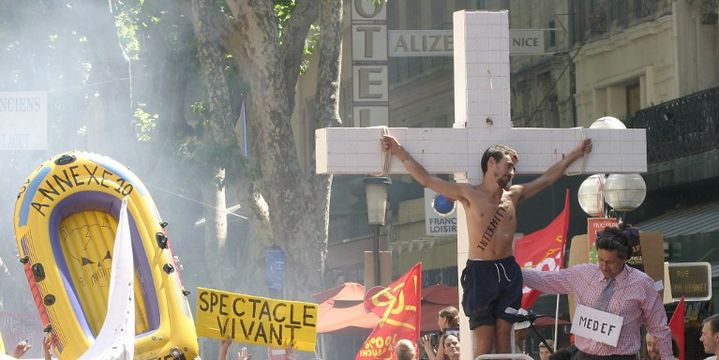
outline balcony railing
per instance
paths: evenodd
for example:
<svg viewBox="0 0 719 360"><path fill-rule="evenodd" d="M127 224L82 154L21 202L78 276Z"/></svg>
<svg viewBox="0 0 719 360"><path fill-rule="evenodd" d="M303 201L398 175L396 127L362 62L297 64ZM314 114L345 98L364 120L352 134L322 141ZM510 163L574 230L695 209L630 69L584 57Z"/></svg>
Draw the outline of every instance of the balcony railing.
<svg viewBox="0 0 719 360"><path fill-rule="evenodd" d="M647 128L647 141L648 163L654 163L667 161L719 148L719 87L699 92L642 110L624 121L630 128Z"/></svg>
<svg viewBox="0 0 719 360"><path fill-rule="evenodd" d="M671 13L672 5L672 0L574 0L575 32L575 41L580 42L590 41L596 38L602 38L613 32L617 32L642 22L649 21Z"/></svg>

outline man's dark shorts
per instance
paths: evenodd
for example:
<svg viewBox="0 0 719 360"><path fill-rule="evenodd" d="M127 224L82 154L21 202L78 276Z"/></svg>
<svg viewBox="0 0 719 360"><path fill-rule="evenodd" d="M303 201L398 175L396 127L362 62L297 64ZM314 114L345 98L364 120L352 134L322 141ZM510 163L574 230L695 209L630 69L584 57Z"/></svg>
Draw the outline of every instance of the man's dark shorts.
<svg viewBox="0 0 719 360"><path fill-rule="evenodd" d="M468 260L465 268L462 273L461 280L463 291L462 307L470 322L470 330L482 325L494 325L498 317L512 323L515 321L515 315L521 304L523 282L521 270L514 257L512 256L503 259L487 261L479 260ZM506 313L507 308L513 309Z"/></svg>

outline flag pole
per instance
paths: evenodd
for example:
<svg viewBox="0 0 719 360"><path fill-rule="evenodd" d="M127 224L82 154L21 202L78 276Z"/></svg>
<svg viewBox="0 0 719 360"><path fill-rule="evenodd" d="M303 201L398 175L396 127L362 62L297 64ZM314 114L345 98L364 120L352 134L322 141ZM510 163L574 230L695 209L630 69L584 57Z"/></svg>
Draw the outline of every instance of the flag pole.
<svg viewBox="0 0 719 360"><path fill-rule="evenodd" d="M554 349L552 350L556 351L558 342L557 340L558 338L558 320L559 310L560 296L561 295L557 294L556 298L555 317L554 315L555 320L554 329Z"/></svg>

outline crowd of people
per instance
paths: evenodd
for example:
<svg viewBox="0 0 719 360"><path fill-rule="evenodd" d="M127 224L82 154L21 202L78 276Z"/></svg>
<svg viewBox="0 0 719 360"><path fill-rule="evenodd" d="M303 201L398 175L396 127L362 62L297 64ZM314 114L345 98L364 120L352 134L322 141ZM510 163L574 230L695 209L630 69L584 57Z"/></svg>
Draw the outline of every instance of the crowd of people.
<svg viewBox="0 0 719 360"><path fill-rule="evenodd" d="M53 359L53 348L58 340L57 336L53 333L46 333L43 339L42 347L43 355L43 360L49 360ZM29 342L29 340L22 340L16 344L12 354L0 354L0 360L4 356L17 359L21 358L30 350L32 346Z"/></svg>

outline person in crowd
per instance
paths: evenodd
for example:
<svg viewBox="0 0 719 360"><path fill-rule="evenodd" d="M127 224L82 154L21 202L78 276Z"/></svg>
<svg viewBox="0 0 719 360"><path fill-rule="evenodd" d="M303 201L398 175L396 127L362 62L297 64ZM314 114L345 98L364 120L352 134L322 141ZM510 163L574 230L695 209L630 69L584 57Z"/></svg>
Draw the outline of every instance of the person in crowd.
<svg viewBox="0 0 719 360"><path fill-rule="evenodd" d="M430 174L402 147L397 139L390 135L383 135L382 140L383 149L399 159L406 169L418 183L462 204L466 214L469 238L467 264L461 276L461 284L464 290L462 305L465 313L469 318L474 337L474 357L492 352L507 353L511 351L511 328L522 299L522 273L513 256L514 235L517 227L516 210L518 204L556 182L566 171L571 164L592 150L591 139L582 140L578 146L549 168L543 175L528 183L520 185L511 185L519 159L516 151L504 145L495 145L488 148L483 155L480 164L483 175L482 183L478 185L451 182Z"/></svg>
<svg viewBox="0 0 719 360"><path fill-rule="evenodd" d="M233 342L233 339L226 339L221 341L220 346L220 350L218 353L218 360L227 360L227 355L230 347ZM237 354L236 360L248 360L252 359L252 354L250 354L247 348L243 346L240 349ZM294 350L294 346L289 343L285 350L285 360L296 360L296 354Z"/></svg>
<svg viewBox="0 0 719 360"><path fill-rule="evenodd" d="M546 345L545 343L540 341L539 346L538 344L539 359L542 360L549 360L550 356L552 353L554 349L554 341L550 339L546 339ZM546 346L548 345L549 347Z"/></svg>
<svg viewBox="0 0 719 360"><path fill-rule="evenodd" d="M32 347L28 339L27 339L17 343L12 355L12 357L19 359L20 358Z"/></svg>
<svg viewBox="0 0 719 360"><path fill-rule="evenodd" d="M577 353L578 349L577 348L574 344L571 344L571 345L565 348L558 349L558 350L551 354L548 358L550 360L571 360L573 356Z"/></svg>
<svg viewBox="0 0 719 360"><path fill-rule="evenodd" d="M447 306L441 310L438 314L438 326L440 330L443 334L448 331L459 331L459 313L458 309L452 306Z"/></svg>
<svg viewBox="0 0 719 360"><path fill-rule="evenodd" d="M43 339L43 348L42 346L44 360L52 360L52 351L53 347L56 347L58 343L58 339L56 333L46 333Z"/></svg>
<svg viewBox="0 0 719 360"><path fill-rule="evenodd" d="M460 356L460 349L459 336L454 334L449 334L442 337L442 346L444 350L443 352L444 360L459 360Z"/></svg>
<svg viewBox="0 0 719 360"><path fill-rule="evenodd" d="M632 249L629 242L629 235L624 229L607 227L596 236L599 264L582 264L558 271L539 271L528 269L521 269L525 285L546 293L573 295L577 304L614 314L622 317L621 334L615 347L591 338L576 336L576 345L579 350L572 359L598 359L634 360L641 347L641 324L645 325L648 333L654 337L657 349L663 360L676 359L672 352L671 337L661 297L654 287L654 281L643 272L626 265L626 261L630 258Z"/></svg>
<svg viewBox="0 0 719 360"><path fill-rule="evenodd" d="M218 353L218 360L227 360L227 356L229 349L233 342L233 339L223 339L220 344L220 349ZM244 346L240 348L237 354L237 360L247 360L251 359L252 355L248 353L248 349Z"/></svg>
<svg viewBox="0 0 719 360"><path fill-rule="evenodd" d="M719 352L719 314L714 314L705 319L704 319L701 333L700 340L704 348L704 353L713 355L706 359L711 359L715 360Z"/></svg>
<svg viewBox="0 0 719 360"><path fill-rule="evenodd" d="M416 353L414 345L410 340L402 339L397 342L395 349L397 360L416 360Z"/></svg>
<svg viewBox="0 0 719 360"><path fill-rule="evenodd" d="M443 348L439 345L439 341L432 342L432 337L435 336L438 340L442 336L448 333L459 333L459 313L458 309L452 306L448 306L439 311L438 316L438 327L440 331L440 334L429 334L422 336L421 343L429 360L443 359Z"/></svg>
<svg viewBox="0 0 719 360"><path fill-rule="evenodd" d="M650 334L646 334L645 338L646 344L646 352L647 356L646 356L648 360L660 360L660 356L655 343L655 338Z"/></svg>

